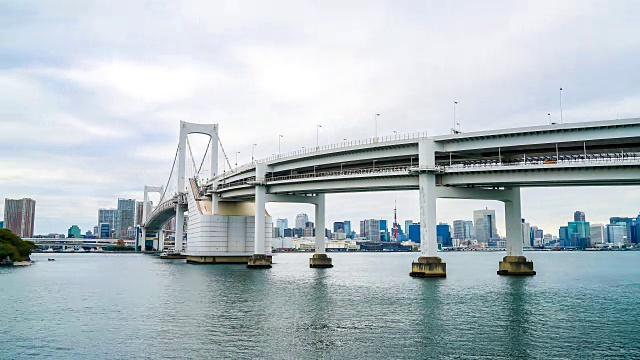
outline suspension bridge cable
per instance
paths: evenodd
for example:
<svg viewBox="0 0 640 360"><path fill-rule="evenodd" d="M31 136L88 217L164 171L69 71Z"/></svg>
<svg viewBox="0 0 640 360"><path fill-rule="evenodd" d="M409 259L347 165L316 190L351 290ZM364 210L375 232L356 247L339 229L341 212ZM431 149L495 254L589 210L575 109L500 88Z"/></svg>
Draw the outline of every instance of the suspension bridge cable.
<svg viewBox="0 0 640 360"><path fill-rule="evenodd" d="M178 144L174 158L172 167L169 178L168 177L167 183L165 187L162 195L159 201L159 205L163 200L169 185L169 183L172 177L175 166L175 165L179 151L179 146Z"/></svg>
<svg viewBox="0 0 640 360"><path fill-rule="evenodd" d="M199 175L205 160L208 153L209 147L210 146L212 142L212 138L210 136L209 142L206 149L202 159L202 161L199 168L198 169L197 174Z"/></svg>
<svg viewBox="0 0 640 360"><path fill-rule="evenodd" d="M187 143L193 166L193 171L195 171L196 166L194 157L192 151L192 150L188 137L187 138Z"/></svg>

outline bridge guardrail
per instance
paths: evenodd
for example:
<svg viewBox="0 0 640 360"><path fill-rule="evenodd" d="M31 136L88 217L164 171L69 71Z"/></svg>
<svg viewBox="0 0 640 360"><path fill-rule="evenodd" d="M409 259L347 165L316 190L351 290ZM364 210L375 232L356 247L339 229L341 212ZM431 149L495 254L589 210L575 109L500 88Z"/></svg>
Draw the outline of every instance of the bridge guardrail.
<svg viewBox="0 0 640 360"><path fill-rule="evenodd" d="M303 149L262 158L230 170L213 178L212 180L242 172L254 167L256 163L264 163L272 160L289 158L300 155L314 153L322 151L345 148L354 146L378 144L401 140L421 139L427 137L427 132L414 132L416 133L401 134L370 138L366 139L348 141L326 145L304 148Z"/></svg>
<svg viewBox="0 0 640 360"><path fill-rule="evenodd" d="M292 180L297 179L314 178L334 176L341 176L360 175L373 174L396 173L401 173L403 172L408 173L412 166L389 166L387 167L357 169L352 169L339 171L321 172L289 175L273 177L266 177L264 181L268 184L270 182ZM246 179L229 183L218 184L218 189L227 189L233 187L248 185L252 185L256 182L254 176Z"/></svg>

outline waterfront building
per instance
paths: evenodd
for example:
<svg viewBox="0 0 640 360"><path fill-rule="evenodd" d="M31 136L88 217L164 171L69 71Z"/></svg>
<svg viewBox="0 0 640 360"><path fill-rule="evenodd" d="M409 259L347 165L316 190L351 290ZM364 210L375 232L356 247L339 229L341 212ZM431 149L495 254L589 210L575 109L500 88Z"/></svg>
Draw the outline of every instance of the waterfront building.
<svg viewBox="0 0 640 360"><path fill-rule="evenodd" d="M489 239L497 238L497 230L495 218L495 210L483 209L485 210L475 210L473 213L475 228L475 236L479 243L480 242L487 243Z"/></svg>
<svg viewBox="0 0 640 360"><path fill-rule="evenodd" d="M638 243L638 240L636 236L636 231L637 222L635 218L623 217L610 217L610 224L624 224L626 233L625 234L628 243Z"/></svg>
<svg viewBox="0 0 640 360"><path fill-rule="evenodd" d="M596 244L601 244L605 242L605 232L604 225L602 224L591 224L590 227L590 233L591 245L593 246Z"/></svg>
<svg viewBox="0 0 640 360"><path fill-rule="evenodd" d="M130 238L128 231L130 227L135 227L135 206L136 202L135 199L126 199L118 198L118 204L116 218L116 236L123 238Z"/></svg>
<svg viewBox="0 0 640 360"><path fill-rule="evenodd" d="M468 239L475 239L475 228L472 220L466 220L466 232Z"/></svg>
<svg viewBox="0 0 640 360"><path fill-rule="evenodd" d="M405 220L404 224L404 228L407 232L409 231L409 227L413 224L413 220Z"/></svg>
<svg viewBox="0 0 640 360"><path fill-rule="evenodd" d="M336 233L339 231L345 232L344 231L344 222L334 222L333 225L333 232Z"/></svg>
<svg viewBox="0 0 640 360"><path fill-rule="evenodd" d="M414 223L409 226L409 240L415 243L420 243L420 223Z"/></svg>
<svg viewBox="0 0 640 360"><path fill-rule="evenodd" d="M347 238L353 238L351 225L351 221L347 220L346 220L342 223L344 223L344 231L346 235Z"/></svg>
<svg viewBox="0 0 640 360"><path fill-rule="evenodd" d="M438 243L443 247L450 247L452 246L451 235L451 230L450 226L446 223L439 223L436 227L436 234Z"/></svg>
<svg viewBox="0 0 640 360"><path fill-rule="evenodd" d="M530 223L526 222L524 218L523 217L521 228L522 226L521 232L522 230L521 237L523 246L527 247L532 246L530 235L531 231L531 228Z"/></svg>
<svg viewBox="0 0 640 360"><path fill-rule="evenodd" d="M568 233L568 227L566 226L561 226L559 229L559 246L562 247L569 247L570 245Z"/></svg>
<svg viewBox="0 0 640 360"><path fill-rule="evenodd" d="M4 228L4 221L0 221L0 229Z"/></svg>
<svg viewBox="0 0 640 360"><path fill-rule="evenodd" d="M380 242L380 220L376 219L368 219L360 221L360 236L365 238L373 242Z"/></svg>
<svg viewBox="0 0 640 360"><path fill-rule="evenodd" d="M76 225L72 225L68 230L67 238L81 238L81 232L80 228Z"/></svg>
<svg viewBox="0 0 640 360"><path fill-rule="evenodd" d="M465 220L454 220L453 223L453 239L464 240L469 239L470 237L468 232L467 223Z"/></svg>
<svg viewBox="0 0 640 360"><path fill-rule="evenodd" d="M589 222L577 221L569 222L567 226L567 233L570 247L585 248L590 246L590 226Z"/></svg>
<svg viewBox="0 0 640 360"><path fill-rule="evenodd" d="M296 228L300 228L304 229L305 228L305 224L309 221L308 215L306 213L302 213L297 215L296 214L295 227Z"/></svg>
<svg viewBox="0 0 640 360"><path fill-rule="evenodd" d="M288 228L288 219L284 218L278 218L276 221L276 232L277 236L275 237L284 237L285 229Z"/></svg>
<svg viewBox="0 0 640 360"><path fill-rule="evenodd" d="M607 224L606 227L607 238L607 242L614 244L624 244L626 235L626 227L624 223L618 224Z"/></svg>
<svg viewBox="0 0 640 360"><path fill-rule="evenodd" d="M581 211L575 211L574 214L574 222L586 222L585 213Z"/></svg>
<svg viewBox="0 0 640 360"><path fill-rule="evenodd" d="M314 222L308 221L305 224L304 230L303 231L303 235L304 237L308 237L315 236L315 232L316 230L314 226Z"/></svg>
<svg viewBox="0 0 640 360"><path fill-rule="evenodd" d="M117 211L116 209L106 209L102 208L98 210L98 222L100 229L100 238L111 238L116 236L111 232L115 232L115 227ZM109 233L104 237L102 231L103 228L101 224L105 223L109 225Z"/></svg>
<svg viewBox="0 0 640 360"><path fill-rule="evenodd" d="M97 234L101 238L111 238L111 230L112 230L109 223L100 223L98 227L99 227L99 230Z"/></svg>
<svg viewBox="0 0 640 360"><path fill-rule="evenodd" d="M380 240L383 241L389 241L388 221L383 219L381 219L380 221L379 219L380 229Z"/></svg>
<svg viewBox="0 0 640 360"><path fill-rule="evenodd" d="M5 199L4 216L4 222L3 227L8 229L16 235L23 238L31 238L34 234L35 210L36 201L27 197L22 199Z"/></svg>
<svg viewBox="0 0 640 360"><path fill-rule="evenodd" d="M294 229L289 228L285 228L287 229L284 229L283 237L289 238L293 238L294 236Z"/></svg>
<svg viewBox="0 0 640 360"><path fill-rule="evenodd" d="M140 201L135 203L136 204L135 225L139 226L142 224L143 220L143 207L144 201ZM153 209L153 202L149 201L147 203L147 216L150 214Z"/></svg>

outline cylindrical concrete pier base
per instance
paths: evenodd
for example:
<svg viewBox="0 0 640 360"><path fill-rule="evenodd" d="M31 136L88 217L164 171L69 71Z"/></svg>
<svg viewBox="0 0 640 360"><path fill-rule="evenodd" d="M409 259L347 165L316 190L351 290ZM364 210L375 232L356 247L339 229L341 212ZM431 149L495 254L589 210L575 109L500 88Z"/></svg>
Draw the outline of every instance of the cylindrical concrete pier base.
<svg viewBox="0 0 640 360"><path fill-rule="evenodd" d="M247 264L247 268L254 269L268 269L272 267L272 256L260 254L254 254L249 260Z"/></svg>
<svg viewBox="0 0 640 360"><path fill-rule="evenodd" d="M332 259L325 254L314 254L309 260L310 268L331 268L333 267L332 263Z"/></svg>
<svg viewBox="0 0 640 360"><path fill-rule="evenodd" d="M434 257L430 257L420 256L417 262L412 262L412 270L409 276L416 277L446 277L446 263L442 262L441 258L433 256Z"/></svg>
<svg viewBox="0 0 640 360"><path fill-rule="evenodd" d="M533 269L533 261L527 261L526 256L505 256L501 262L499 262L499 269L497 272L498 275L512 275L529 276L537 274Z"/></svg>

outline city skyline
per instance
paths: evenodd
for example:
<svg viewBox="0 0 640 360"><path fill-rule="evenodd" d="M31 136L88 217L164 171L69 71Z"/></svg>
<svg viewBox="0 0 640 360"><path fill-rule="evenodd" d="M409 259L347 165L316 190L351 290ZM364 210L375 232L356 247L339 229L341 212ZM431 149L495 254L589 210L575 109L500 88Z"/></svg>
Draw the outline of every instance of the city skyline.
<svg viewBox="0 0 640 360"><path fill-rule="evenodd" d="M35 233L64 232L72 223L86 229L93 227L95 209L114 207L113 198L142 199L143 185L164 185L170 172L180 120L219 123L221 138L229 154L236 154L240 164L281 152L373 136L376 128L379 135L428 131L430 135L450 133L454 100L460 132L543 124L560 119L559 88L563 87L563 118L565 123L635 117L640 115L640 96L635 65L640 49L633 34L640 32L640 23L623 20L640 9L640 3L610 3L606 8L587 1L513 3L509 6L464 1L426 9L417 3L401 7L344 7L340 16L304 1L295 6L296 18L265 4L254 4L261 21L245 13L225 13L207 2L175 11L150 4L143 9L116 2L57 7L45 3L10 2L0 6L7 41L0 43L0 51L11 55L0 60L1 116L0 129L1 197L38 199ZM543 228L550 228L560 215L579 207L603 222L610 213L634 214L640 195L634 188L604 188L522 189L522 215ZM327 196L329 218L386 218L395 198L408 209L398 219L418 219L417 193L344 194ZM439 201L438 221L451 222L459 214L486 207L495 209L498 228L504 227L503 210L492 202ZM297 205L267 205L273 217L299 212ZM203 19L180 31L166 26L190 17ZM130 10L123 17L102 17L120 4ZM196 136L191 143L197 158L207 141ZM146 24L137 20L152 12L156 21ZM467 28L477 29L472 38L458 36ZM58 16L82 21L68 21L61 32ZM101 24L99 35L87 28L91 24ZM124 41L122 22L130 24ZM37 20L21 14L40 14Z"/></svg>

